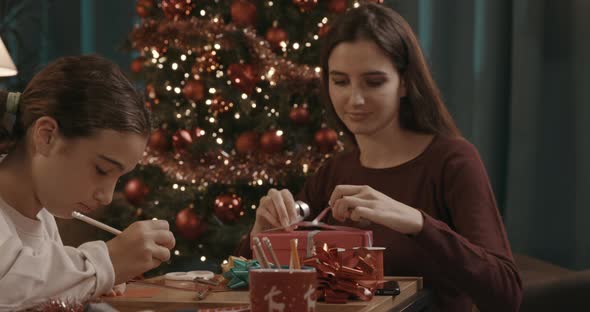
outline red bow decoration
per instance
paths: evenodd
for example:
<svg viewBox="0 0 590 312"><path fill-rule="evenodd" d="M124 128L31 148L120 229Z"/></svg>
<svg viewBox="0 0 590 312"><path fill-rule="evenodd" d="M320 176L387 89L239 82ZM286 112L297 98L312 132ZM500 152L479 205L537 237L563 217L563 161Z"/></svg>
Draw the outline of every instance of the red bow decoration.
<svg viewBox="0 0 590 312"><path fill-rule="evenodd" d="M328 303L346 303L348 299L352 297L365 301L371 300L374 294L378 281L375 274L376 270L376 258L371 255L371 251L361 248L355 251L352 259L345 264L340 262L337 248L331 248L327 251L322 248L323 243L317 243L315 246L315 252L314 256L303 260L304 265L313 267L317 270L318 283L317 294L319 299L323 298Z"/></svg>

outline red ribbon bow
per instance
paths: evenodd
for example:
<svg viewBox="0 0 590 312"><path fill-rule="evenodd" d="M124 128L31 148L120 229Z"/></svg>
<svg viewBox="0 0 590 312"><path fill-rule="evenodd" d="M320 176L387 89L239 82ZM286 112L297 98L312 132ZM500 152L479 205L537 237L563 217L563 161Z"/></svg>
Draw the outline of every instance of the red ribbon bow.
<svg viewBox="0 0 590 312"><path fill-rule="evenodd" d="M375 275L376 269L376 258L371 255L371 251L361 248L355 250L353 258L345 264L339 261L337 248L331 248L327 251L322 248L323 243L317 243L315 247L315 252L314 256L307 258L303 261L304 265L313 267L317 270L318 283L317 294L319 299L324 298L327 303L346 303L348 299L352 297L365 301L371 300L374 294L378 282Z"/></svg>

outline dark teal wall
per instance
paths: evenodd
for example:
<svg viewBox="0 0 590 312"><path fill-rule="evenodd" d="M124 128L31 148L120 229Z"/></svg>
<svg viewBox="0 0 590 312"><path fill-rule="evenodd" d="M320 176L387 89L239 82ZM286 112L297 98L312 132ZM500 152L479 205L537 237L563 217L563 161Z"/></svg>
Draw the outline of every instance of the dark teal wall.
<svg viewBox="0 0 590 312"><path fill-rule="evenodd" d="M0 83L14 90L23 88L35 72L45 64L61 56L96 53L115 61L126 69L133 55L124 49L126 38L136 21L134 11L135 1L123 0L0 0L0 34L8 47L19 70L19 77L1 80Z"/></svg>

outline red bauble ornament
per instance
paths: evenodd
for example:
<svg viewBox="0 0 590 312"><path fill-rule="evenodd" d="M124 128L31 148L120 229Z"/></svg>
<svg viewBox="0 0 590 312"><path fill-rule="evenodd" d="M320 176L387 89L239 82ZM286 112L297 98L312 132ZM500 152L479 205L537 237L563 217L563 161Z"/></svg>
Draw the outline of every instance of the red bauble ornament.
<svg viewBox="0 0 590 312"><path fill-rule="evenodd" d="M223 194L225 195L220 195L215 199L214 206L214 213L221 221L226 222L234 222L244 214L241 198L234 194Z"/></svg>
<svg viewBox="0 0 590 312"><path fill-rule="evenodd" d="M282 149L284 141L283 136L278 134L278 131L274 130L269 130L263 134L260 140L260 145L262 150L267 153L274 153L278 152Z"/></svg>
<svg viewBox="0 0 590 312"><path fill-rule="evenodd" d="M304 12L308 12L310 11L317 6L318 2L318 0L293 0L293 3L298 6L301 11Z"/></svg>
<svg viewBox="0 0 590 312"><path fill-rule="evenodd" d="M137 15L143 18L150 16L155 5L154 4L153 0L138 0L136 3L136 11Z"/></svg>
<svg viewBox="0 0 590 312"><path fill-rule="evenodd" d="M195 240L206 230L206 226L192 208L185 208L179 212L176 216L175 221L176 228L179 234L186 239L191 240Z"/></svg>
<svg viewBox="0 0 590 312"><path fill-rule="evenodd" d="M341 13L345 11L348 7L348 0L328 0L328 4L327 5L328 11L332 12L333 13Z"/></svg>
<svg viewBox="0 0 590 312"><path fill-rule="evenodd" d="M287 33L284 29L274 26L267 30L266 37L266 39L274 49L281 49L281 42L285 42L288 41L288 35Z"/></svg>
<svg viewBox="0 0 590 312"><path fill-rule="evenodd" d="M124 194L127 200L132 204L137 206L143 203L146 197L149 193L149 189L141 180L137 178L133 178L126 183L124 190Z"/></svg>
<svg viewBox="0 0 590 312"><path fill-rule="evenodd" d="M320 27L318 33L319 36L322 37L328 32L330 28L329 25L325 24L322 24L324 25Z"/></svg>
<svg viewBox="0 0 590 312"><path fill-rule="evenodd" d="M162 9L164 13L167 18L175 20L189 16L195 5L191 0L162 0L161 5Z"/></svg>
<svg viewBox="0 0 590 312"><path fill-rule="evenodd" d="M340 13L345 12L348 6L347 0L329 0L327 6L328 11L332 12L333 13Z"/></svg>
<svg viewBox="0 0 590 312"><path fill-rule="evenodd" d="M215 113L225 113L230 111L231 107L230 103L225 100L221 97L221 96L217 95L211 99L210 110Z"/></svg>
<svg viewBox="0 0 590 312"><path fill-rule="evenodd" d="M172 137L172 143L175 150L179 153L183 153L187 152L187 150L193 142L193 139L190 132L184 129L179 129Z"/></svg>
<svg viewBox="0 0 590 312"><path fill-rule="evenodd" d="M133 73L139 73L143 70L145 62L145 58L143 57L138 57L132 61L130 65L130 68Z"/></svg>
<svg viewBox="0 0 590 312"><path fill-rule="evenodd" d="M251 94L253 91L257 81L258 81L258 76L256 71L253 65L249 64L234 63L229 65L227 72L228 76L233 84L241 91L247 94Z"/></svg>
<svg viewBox="0 0 590 312"><path fill-rule="evenodd" d="M144 18L148 17L150 14L150 10L144 6L136 5L135 11L136 9L136 14L141 17Z"/></svg>
<svg viewBox="0 0 590 312"><path fill-rule="evenodd" d="M316 132L314 137L316 145L317 145L320 152L324 153L328 153L334 151L338 141L338 135L335 130L328 128L322 128Z"/></svg>
<svg viewBox="0 0 590 312"><path fill-rule="evenodd" d="M145 91L146 89L146 95L151 99L155 99L157 97L155 88L152 83L148 83L146 86Z"/></svg>
<svg viewBox="0 0 590 312"><path fill-rule="evenodd" d="M232 21L235 24L243 27L254 26L256 22L256 12L257 10L255 5L251 2L247 0L234 0L231 5L230 10Z"/></svg>
<svg viewBox="0 0 590 312"><path fill-rule="evenodd" d="M182 90L184 96L189 100L191 100L197 102L203 99L205 94L205 87L204 83L200 80L190 80L185 83L185 84Z"/></svg>
<svg viewBox="0 0 590 312"><path fill-rule="evenodd" d="M235 143L235 148L238 153L245 154L251 153L255 151L258 147L259 142L257 133L253 131L248 131L239 135Z"/></svg>
<svg viewBox="0 0 590 312"><path fill-rule="evenodd" d="M306 124L309 120L310 118L310 114L308 110L305 106L297 106L299 107L294 107L290 112L289 117L295 124L300 125Z"/></svg>
<svg viewBox="0 0 590 312"><path fill-rule="evenodd" d="M195 141L199 138L205 135L205 131L199 127L194 127L192 130L192 134L193 138Z"/></svg>
<svg viewBox="0 0 590 312"><path fill-rule="evenodd" d="M149 139L148 143L148 147L152 150L153 150L159 153L163 153L167 151L169 149L170 145L169 137L166 131L165 130L160 128L152 132Z"/></svg>

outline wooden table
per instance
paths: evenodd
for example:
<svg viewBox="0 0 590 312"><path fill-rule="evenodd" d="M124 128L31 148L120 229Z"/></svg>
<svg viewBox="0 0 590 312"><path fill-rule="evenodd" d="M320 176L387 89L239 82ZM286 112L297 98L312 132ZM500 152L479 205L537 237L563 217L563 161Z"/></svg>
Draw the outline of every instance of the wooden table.
<svg viewBox="0 0 590 312"><path fill-rule="evenodd" d="M120 311L137 311L147 309L159 311L173 311L190 309L205 308L225 307L245 305L249 304L249 295L248 291L238 291L216 292L211 293L203 300L197 302L195 292L171 289L167 288L160 288L160 292L149 298L134 298L118 297L104 298L105 301ZM424 305L426 292L422 291L422 278L416 277L391 277L387 279L394 279L399 281L401 293L397 296L392 297L388 296L375 296L372 300L367 302L361 301L350 301L345 304L329 304L322 302L318 302L316 308L316 312L350 312L355 311L370 312L393 311L410 311L414 301L421 301L420 305ZM143 288L154 287L142 284L128 284L126 288L130 289L139 287Z"/></svg>

